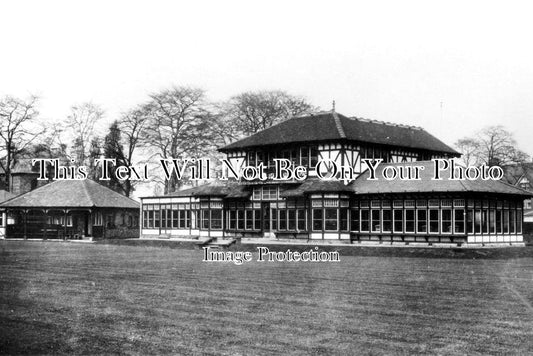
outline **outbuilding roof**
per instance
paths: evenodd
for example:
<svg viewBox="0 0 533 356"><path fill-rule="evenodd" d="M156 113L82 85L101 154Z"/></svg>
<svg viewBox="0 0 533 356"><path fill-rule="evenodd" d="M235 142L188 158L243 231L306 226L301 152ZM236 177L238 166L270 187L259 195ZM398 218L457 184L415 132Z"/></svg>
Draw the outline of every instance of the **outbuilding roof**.
<svg viewBox="0 0 533 356"><path fill-rule="evenodd" d="M511 185L501 180L484 180L480 179L472 180L451 180L448 173L442 174L442 180L433 180L434 172L434 161L417 161L419 162L401 163L383 163L379 165L376 170L376 180L369 180L370 171L368 170L361 174L355 181L353 185L356 194L400 193L418 193L441 192L474 192L491 193L510 194L524 196L533 196L533 194L523 189ZM397 168L419 166L424 168L420 172L420 180L402 180L398 179L390 180L383 179L383 171L390 166Z"/></svg>
<svg viewBox="0 0 533 356"><path fill-rule="evenodd" d="M459 156L459 153L420 127L395 124L358 118L350 118L334 112L323 112L316 114L299 117L295 117L228 145L218 150L224 152L247 148L272 145L321 141L338 141L342 140L410 148L447 153L453 156Z"/></svg>
<svg viewBox="0 0 533 356"><path fill-rule="evenodd" d="M0 204L0 207L39 208L40 207L50 208L55 207L63 207L90 208L94 207L117 208L139 208L139 203L132 199L118 193L89 179L83 180L57 180Z"/></svg>

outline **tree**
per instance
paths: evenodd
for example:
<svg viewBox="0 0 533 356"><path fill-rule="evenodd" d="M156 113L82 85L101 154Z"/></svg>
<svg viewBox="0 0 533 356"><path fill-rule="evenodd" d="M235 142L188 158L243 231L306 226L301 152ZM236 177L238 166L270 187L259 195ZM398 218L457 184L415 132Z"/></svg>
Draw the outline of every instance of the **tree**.
<svg viewBox="0 0 533 356"><path fill-rule="evenodd" d="M36 120L38 116L38 112L36 106L39 99L35 96L31 96L26 100L21 99L9 96L0 99L0 167L5 171L5 187L9 189L9 184L11 173L11 168L13 164L22 153L45 132L44 128L37 127Z"/></svg>
<svg viewBox="0 0 533 356"><path fill-rule="evenodd" d="M88 167L88 177L94 180L99 180L99 173L97 169L98 168L95 161L101 157L102 153L101 147L102 143L100 138L95 136L90 140L89 148L88 157L86 158Z"/></svg>
<svg viewBox="0 0 533 356"><path fill-rule="evenodd" d="M233 97L224 105L227 124L227 128L234 128L237 136L247 136L286 120L294 116L309 113L318 109L306 101L306 99L301 97L291 95L283 91L266 91L246 92Z"/></svg>
<svg viewBox="0 0 533 356"><path fill-rule="evenodd" d="M502 126L491 126L482 130L478 136L479 148L480 152L479 157L487 166L504 166L512 164L521 163L529 157L525 153L516 148L516 142L512 134Z"/></svg>
<svg viewBox="0 0 533 356"><path fill-rule="evenodd" d="M490 166L499 166L504 167L515 164L520 164L529 160L529 156L525 153L516 147L516 142L511 132L507 131L503 126L490 126L483 129L477 134L475 138L464 138L456 142L456 146L467 156L462 158L466 163L475 164L484 164Z"/></svg>
<svg viewBox="0 0 533 356"><path fill-rule="evenodd" d="M118 120L114 121L111 125L107 134L104 139L103 153L106 158L111 158L116 160L116 166L108 165L111 179L107 185L111 188L129 197L134 190L135 182L129 179L125 180L121 180L117 179L114 173L117 166L133 166L134 153L140 144L141 136L146 120L142 115L142 111L136 109L126 113Z"/></svg>
<svg viewBox="0 0 533 356"><path fill-rule="evenodd" d="M100 107L92 103L85 103L73 106L71 109L71 113L67 119L67 127L72 130L74 139L71 149L71 156L75 157L77 165L88 164L87 160L90 155L91 143L94 137L94 126L103 116L104 112Z"/></svg>
<svg viewBox="0 0 533 356"><path fill-rule="evenodd" d="M148 103L141 108L142 116L147 120L141 137L144 145L153 151L152 157L158 157L162 159L174 159L197 158L214 148L212 138L212 133L210 129L210 116L206 104L204 91L198 88L182 87L174 87L151 95ZM171 180L164 181L165 193L172 192L182 185L183 181L177 181L173 175Z"/></svg>
<svg viewBox="0 0 533 356"><path fill-rule="evenodd" d="M459 140L455 144L455 146L460 153L462 153L461 159L465 166L479 166L478 160L479 148L480 150L479 144L475 139L471 138L464 138Z"/></svg>

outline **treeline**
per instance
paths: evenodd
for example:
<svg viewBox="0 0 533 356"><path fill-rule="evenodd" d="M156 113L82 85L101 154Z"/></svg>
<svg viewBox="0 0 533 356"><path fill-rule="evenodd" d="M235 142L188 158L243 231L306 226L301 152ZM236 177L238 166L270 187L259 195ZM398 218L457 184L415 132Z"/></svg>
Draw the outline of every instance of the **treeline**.
<svg viewBox="0 0 533 356"><path fill-rule="evenodd" d="M295 116L319 110L303 97L280 91L259 91L240 93L223 102L209 101L203 89L190 87L176 86L149 95L146 101L123 113L112 122L105 132L100 131L105 112L100 106L89 102L72 106L69 115L65 118L57 119L47 125L38 112L39 98L34 96L24 99L7 96L0 99L0 167L4 172L4 188L9 189L11 171L16 162L24 158L48 157L61 159L65 164L86 165L91 173L97 175L94 160L102 156L115 159L117 166L130 166L170 158L184 159L217 155L216 148L224 145ZM134 181L113 179L102 183L129 197L135 188ZM184 181L160 180L165 193L177 190Z"/></svg>
<svg viewBox="0 0 533 356"><path fill-rule="evenodd" d="M462 138L455 142L455 146L458 151L462 153L461 159L464 165L469 166L478 166L482 165L493 166L499 166L506 170L510 167L527 163L532 161L528 154L517 148L517 144L512 133L499 124L498 126L489 126L484 128L477 132L474 136Z"/></svg>

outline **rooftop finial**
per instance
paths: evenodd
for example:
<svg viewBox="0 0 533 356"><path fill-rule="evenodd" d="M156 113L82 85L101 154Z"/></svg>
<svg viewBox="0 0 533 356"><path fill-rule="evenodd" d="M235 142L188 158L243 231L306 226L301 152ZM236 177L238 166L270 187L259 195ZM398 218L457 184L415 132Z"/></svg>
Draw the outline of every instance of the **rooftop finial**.
<svg viewBox="0 0 533 356"><path fill-rule="evenodd" d="M335 100L333 100L332 103L332 112L335 112Z"/></svg>

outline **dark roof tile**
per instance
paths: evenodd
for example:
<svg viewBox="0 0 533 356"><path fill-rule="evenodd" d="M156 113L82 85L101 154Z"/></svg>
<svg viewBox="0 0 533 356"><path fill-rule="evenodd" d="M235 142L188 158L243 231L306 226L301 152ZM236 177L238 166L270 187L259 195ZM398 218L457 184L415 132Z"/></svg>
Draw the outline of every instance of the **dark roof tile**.
<svg viewBox="0 0 533 356"><path fill-rule="evenodd" d="M440 192L479 192L509 194L525 196L532 196L533 194L522 189L513 186L501 180L454 180L448 179L448 175L443 175L441 180L432 180L434 172L434 165L433 161L420 161L409 163L383 163L378 166L376 170L376 180L368 180L371 171L366 171L357 178L353 185L356 194L400 193L417 193ZM383 178L383 170L389 166L421 166L425 169L421 171L420 180L387 180Z"/></svg>
<svg viewBox="0 0 533 356"><path fill-rule="evenodd" d="M44 207L48 208L57 207L98 207L121 208L139 208L139 203L132 199L120 194L89 179L84 180L58 180L16 197L1 204L0 207Z"/></svg>
<svg viewBox="0 0 533 356"><path fill-rule="evenodd" d="M401 147L405 147L447 153L458 156L458 152L447 145L421 128L387 123L356 118L349 118L337 113L326 112L313 115L293 118L259 132L253 135L228 145L219 150L223 152L253 147L304 142L345 140Z"/></svg>

